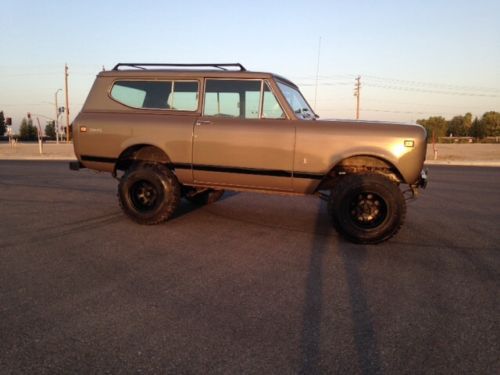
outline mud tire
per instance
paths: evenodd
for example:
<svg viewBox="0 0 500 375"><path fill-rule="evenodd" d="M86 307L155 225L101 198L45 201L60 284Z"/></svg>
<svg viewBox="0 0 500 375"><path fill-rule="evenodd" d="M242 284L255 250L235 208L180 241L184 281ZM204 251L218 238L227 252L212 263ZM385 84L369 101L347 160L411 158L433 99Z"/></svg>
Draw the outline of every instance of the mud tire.
<svg viewBox="0 0 500 375"><path fill-rule="evenodd" d="M331 191L328 208L334 227L342 236L355 243L368 244L376 244L387 240L397 233L404 222L406 211L405 199L398 185L381 175L375 174L353 174L342 177Z"/></svg>
<svg viewBox="0 0 500 375"><path fill-rule="evenodd" d="M155 163L138 164L129 168L120 180L118 187L118 196L120 205L125 214L137 223L147 225L154 225L168 220L173 214L179 205L180 199L180 185L176 177L172 171L163 165Z"/></svg>

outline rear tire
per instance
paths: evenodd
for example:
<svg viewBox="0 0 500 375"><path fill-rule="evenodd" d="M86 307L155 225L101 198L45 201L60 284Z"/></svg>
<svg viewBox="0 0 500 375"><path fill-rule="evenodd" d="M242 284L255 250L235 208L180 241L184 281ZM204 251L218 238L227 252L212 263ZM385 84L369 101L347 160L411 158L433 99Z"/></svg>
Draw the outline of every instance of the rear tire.
<svg viewBox="0 0 500 375"><path fill-rule="evenodd" d="M382 175L374 174L352 174L341 178L337 184L332 190L329 202L329 210L334 226L341 235L353 242L365 244L375 244L387 240L396 234L404 222L406 211L406 206L404 197L398 186Z"/></svg>
<svg viewBox="0 0 500 375"><path fill-rule="evenodd" d="M118 195L120 205L125 214L138 223L148 225L158 224L167 220L170 218L178 206L180 201L180 185L172 171L160 164L152 163L138 164L129 168L121 179L118 186Z"/></svg>

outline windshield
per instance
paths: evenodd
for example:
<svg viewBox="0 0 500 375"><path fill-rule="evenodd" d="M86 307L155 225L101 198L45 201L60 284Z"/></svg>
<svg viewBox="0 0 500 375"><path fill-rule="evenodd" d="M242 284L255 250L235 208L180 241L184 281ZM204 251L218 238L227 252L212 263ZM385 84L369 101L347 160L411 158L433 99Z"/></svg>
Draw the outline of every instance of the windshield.
<svg viewBox="0 0 500 375"><path fill-rule="evenodd" d="M316 118L316 116L300 92L296 89L292 87L278 81L277 83L287 101L294 112L300 119L308 120L312 120Z"/></svg>

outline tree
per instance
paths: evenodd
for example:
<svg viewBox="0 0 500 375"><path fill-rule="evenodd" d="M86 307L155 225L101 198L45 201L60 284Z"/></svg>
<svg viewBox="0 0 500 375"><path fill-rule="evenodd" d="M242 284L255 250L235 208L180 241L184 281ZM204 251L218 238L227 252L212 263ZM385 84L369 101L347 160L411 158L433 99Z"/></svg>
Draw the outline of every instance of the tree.
<svg viewBox="0 0 500 375"><path fill-rule="evenodd" d="M463 116L456 116L451 119L448 123L448 135L452 136L468 136L471 134L472 118L472 113L467 113Z"/></svg>
<svg viewBox="0 0 500 375"><path fill-rule="evenodd" d="M466 136L470 136L471 135L472 121L472 114L469 112L467 112L464 117L464 122L465 134Z"/></svg>
<svg viewBox="0 0 500 375"><path fill-rule="evenodd" d="M444 117L440 116L436 116L432 117L429 117L429 119L420 119L416 122L421 125L426 129L427 133L427 141L431 140L434 133L435 138L447 136L448 124Z"/></svg>
<svg viewBox="0 0 500 375"><path fill-rule="evenodd" d="M448 128L447 132L449 136L463 136L465 135L464 116L459 115L461 116L454 116L448 123Z"/></svg>
<svg viewBox="0 0 500 375"><path fill-rule="evenodd" d="M21 124L19 131L21 140L36 140L37 136L37 132L35 127L34 127L31 119L29 119L23 118Z"/></svg>
<svg viewBox="0 0 500 375"><path fill-rule="evenodd" d="M500 136L500 112L491 111L489 112L484 113L480 121L483 123L486 130L486 135L489 136L495 137Z"/></svg>
<svg viewBox="0 0 500 375"><path fill-rule="evenodd" d="M26 119L27 118L23 118L19 129L19 133L20 139L27 139L29 138L29 134L28 123Z"/></svg>
<svg viewBox="0 0 500 375"><path fill-rule="evenodd" d="M4 135L7 129L5 122L4 112L2 111L0 111L0 137Z"/></svg>
<svg viewBox="0 0 500 375"><path fill-rule="evenodd" d="M476 117L472 123L471 130L471 136L472 136L479 139L485 138L487 134L485 124Z"/></svg>
<svg viewBox="0 0 500 375"><path fill-rule="evenodd" d="M47 123L45 127L45 135L50 138L55 138L56 136L55 121L47 121Z"/></svg>

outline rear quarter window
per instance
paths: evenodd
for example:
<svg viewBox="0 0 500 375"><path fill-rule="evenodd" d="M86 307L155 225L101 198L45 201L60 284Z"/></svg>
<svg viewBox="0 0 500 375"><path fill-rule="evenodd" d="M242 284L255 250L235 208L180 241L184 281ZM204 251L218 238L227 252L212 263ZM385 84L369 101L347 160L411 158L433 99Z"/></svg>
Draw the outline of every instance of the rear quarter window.
<svg viewBox="0 0 500 375"><path fill-rule="evenodd" d="M198 93L199 85L197 81L118 81L113 84L110 94L113 99L120 103L133 108L146 109L155 109L185 111L196 111L198 107Z"/></svg>

